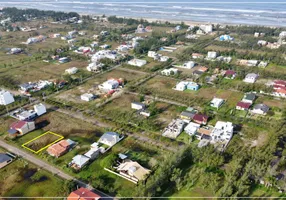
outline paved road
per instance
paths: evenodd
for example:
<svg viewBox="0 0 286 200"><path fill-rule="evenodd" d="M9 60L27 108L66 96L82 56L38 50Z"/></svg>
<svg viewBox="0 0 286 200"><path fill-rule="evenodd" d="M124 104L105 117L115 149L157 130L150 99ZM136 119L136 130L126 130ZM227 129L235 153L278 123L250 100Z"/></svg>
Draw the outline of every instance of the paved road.
<svg viewBox="0 0 286 200"><path fill-rule="evenodd" d="M77 179L72 176L65 173L53 166L37 158L22 150L18 148L8 144L1 140L0 141L0 146L13 153L33 163L41 168L46 170L66 180L72 180L76 182L80 187L84 187L94 191L94 192L103 197L105 197L105 199L112 199L110 196L94 188L90 185L83 182Z"/></svg>

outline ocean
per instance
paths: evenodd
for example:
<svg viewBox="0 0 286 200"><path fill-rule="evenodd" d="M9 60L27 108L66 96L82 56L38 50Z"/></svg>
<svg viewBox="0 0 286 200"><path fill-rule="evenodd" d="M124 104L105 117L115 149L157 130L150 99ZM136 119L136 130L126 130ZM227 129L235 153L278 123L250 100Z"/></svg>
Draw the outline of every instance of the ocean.
<svg viewBox="0 0 286 200"><path fill-rule="evenodd" d="M74 11L82 14L111 15L130 17L155 19L162 20L178 21L209 22L214 23L237 24L259 25L276 26L286 26L286 0L249 0L251 1L243 0L221 0L219 1L205 0L200 1L198 0L137 0L133 1L129 0L79 0L75 1L61 0L9 0L0 0L0 7L36 8L36 9L60 11Z"/></svg>

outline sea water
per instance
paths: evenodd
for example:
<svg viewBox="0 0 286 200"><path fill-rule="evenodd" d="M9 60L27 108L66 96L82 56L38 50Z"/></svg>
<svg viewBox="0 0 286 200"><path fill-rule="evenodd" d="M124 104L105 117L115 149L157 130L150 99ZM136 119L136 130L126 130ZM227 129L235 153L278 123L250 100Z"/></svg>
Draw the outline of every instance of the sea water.
<svg viewBox="0 0 286 200"><path fill-rule="evenodd" d="M62 0L0 0L0 7L36 8L45 10L66 11L73 11L84 14L109 15L142 18L148 18L162 20L188 21L199 22L205 22L233 24L265 25L270 26L286 26L286 0L248 0L250 1L242 0L202 0L132 0L78 0L76 1Z"/></svg>

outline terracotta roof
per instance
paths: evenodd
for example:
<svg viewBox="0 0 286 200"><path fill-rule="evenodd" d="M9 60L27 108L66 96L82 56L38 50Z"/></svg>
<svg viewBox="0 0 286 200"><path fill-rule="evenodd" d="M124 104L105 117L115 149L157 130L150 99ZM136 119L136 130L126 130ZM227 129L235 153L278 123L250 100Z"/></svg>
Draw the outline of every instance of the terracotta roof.
<svg viewBox="0 0 286 200"><path fill-rule="evenodd" d="M197 69L200 71L205 72L209 69L206 67L202 66Z"/></svg>
<svg viewBox="0 0 286 200"><path fill-rule="evenodd" d="M26 125L27 122L25 121L18 121L13 123L12 123L10 127L12 129L20 129L25 125Z"/></svg>
<svg viewBox="0 0 286 200"><path fill-rule="evenodd" d="M275 90L277 93L286 94L286 88L284 89L280 88Z"/></svg>
<svg viewBox="0 0 286 200"><path fill-rule="evenodd" d="M241 102L238 102L236 106L246 109L250 109L249 108L251 105L251 103L244 102L240 101Z"/></svg>
<svg viewBox="0 0 286 200"><path fill-rule="evenodd" d="M85 188L79 188L78 190L71 192L67 199L68 200L91 200L98 199L102 196L100 196Z"/></svg>

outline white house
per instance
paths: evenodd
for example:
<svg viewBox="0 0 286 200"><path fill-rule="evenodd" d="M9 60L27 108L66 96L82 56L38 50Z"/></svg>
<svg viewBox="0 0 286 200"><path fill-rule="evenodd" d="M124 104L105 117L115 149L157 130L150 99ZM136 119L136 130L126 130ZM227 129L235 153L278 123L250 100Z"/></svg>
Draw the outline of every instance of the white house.
<svg viewBox="0 0 286 200"><path fill-rule="evenodd" d="M259 75L254 73L250 73L246 75L244 80L243 81L247 83L255 83L259 76L257 76Z"/></svg>
<svg viewBox="0 0 286 200"><path fill-rule="evenodd" d="M99 72L101 70L104 65L103 63L93 62L89 64L86 69L91 72Z"/></svg>
<svg viewBox="0 0 286 200"><path fill-rule="evenodd" d="M121 45L117 47L117 50L123 52L127 52L129 50L129 46L127 45Z"/></svg>
<svg viewBox="0 0 286 200"><path fill-rule="evenodd" d="M175 90L182 91L186 90L188 82L182 81L180 82L176 85Z"/></svg>
<svg viewBox="0 0 286 200"><path fill-rule="evenodd" d="M139 110L147 108L146 107L146 105L140 102L132 102L131 104L131 108L134 109Z"/></svg>
<svg viewBox="0 0 286 200"><path fill-rule="evenodd" d="M209 51L207 55L207 58L210 59L215 59L217 57L217 53L213 51Z"/></svg>
<svg viewBox="0 0 286 200"><path fill-rule="evenodd" d="M178 69L174 68L168 68L170 69L165 69L161 71L161 74L166 76L170 76L172 73L174 75L178 73Z"/></svg>
<svg viewBox="0 0 286 200"><path fill-rule="evenodd" d="M70 68L69 68L65 70L65 74L66 73L71 75L74 74L78 72L78 68L74 67Z"/></svg>
<svg viewBox="0 0 286 200"><path fill-rule="evenodd" d="M110 147L115 145L117 143L122 139L118 133L114 132L107 132L103 134L99 140L98 143L101 143L106 145Z"/></svg>
<svg viewBox="0 0 286 200"><path fill-rule="evenodd" d="M94 99L95 97L96 96L90 93L86 93L81 95L81 100L89 102L90 101Z"/></svg>
<svg viewBox="0 0 286 200"><path fill-rule="evenodd" d="M100 86L99 84L99 89L107 90L111 90L115 89L119 87L119 81L114 79L110 79L106 81L102 84Z"/></svg>
<svg viewBox="0 0 286 200"><path fill-rule="evenodd" d="M200 127L200 124L194 123L195 122L190 122L185 128L184 130L187 134L192 135L194 135Z"/></svg>
<svg viewBox="0 0 286 200"><path fill-rule="evenodd" d="M213 26L210 24L203 24L198 27L207 34L212 32L213 30Z"/></svg>
<svg viewBox="0 0 286 200"><path fill-rule="evenodd" d="M47 111L45 105L41 103L34 105L34 109L38 116L40 116L46 113Z"/></svg>
<svg viewBox="0 0 286 200"><path fill-rule="evenodd" d="M194 67L196 63L193 61L189 61L187 62L182 65L175 65L175 67L184 68L186 69L190 69Z"/></svg>
<svg viewBox="0 0 286 200"><path fill-rule="evenodd" d="M9 91L1 90L0 91L0 105L7 105L14 102L15 101L13 96Z"/></svg>
<svg viewBox="0 0 286 200"><path fill-rule="evenodd" d="M218 121L215 126L210 135L212 138L212 142L216 143L217 142L229 142L231 139L233 135L233 131L234 127L232 123L230 122L228 122Z"/></svg>
<svg viewBox="0 0 286 200"><path fill-rule="evenodd" d="M148 57L155 58L157 56L155 55L159 55L154 51L148 51Z"/></svg>
<svg viewBox="0 0 286 200"><path fill-rule="evenodd" d="M210 106L218 109L224 102L224 100L219 98L213 98L210 104Z"/></svg>
<svg viewBox="0 0 286 200"><path fill-rule="evenodd" d="M286 36L286 31L282 31L279 35L280 38L285 38Z"/></svg>
<svg viewBox="0 0 286 200"><path fill-rule="evenodd" d="M174 119L163 131L162 136L163 136L174 139L178 137L179 135L183 130L185 123L183 120L179 119Z"/></svg>
<svg viewBox="0 0 286 200"><path fill-rule="evenodd" d="M147 61L145 60L137 59L133 59L129 61L128 60L128 64L134 66L142 67L143 65L147 64Z"/></svg>

